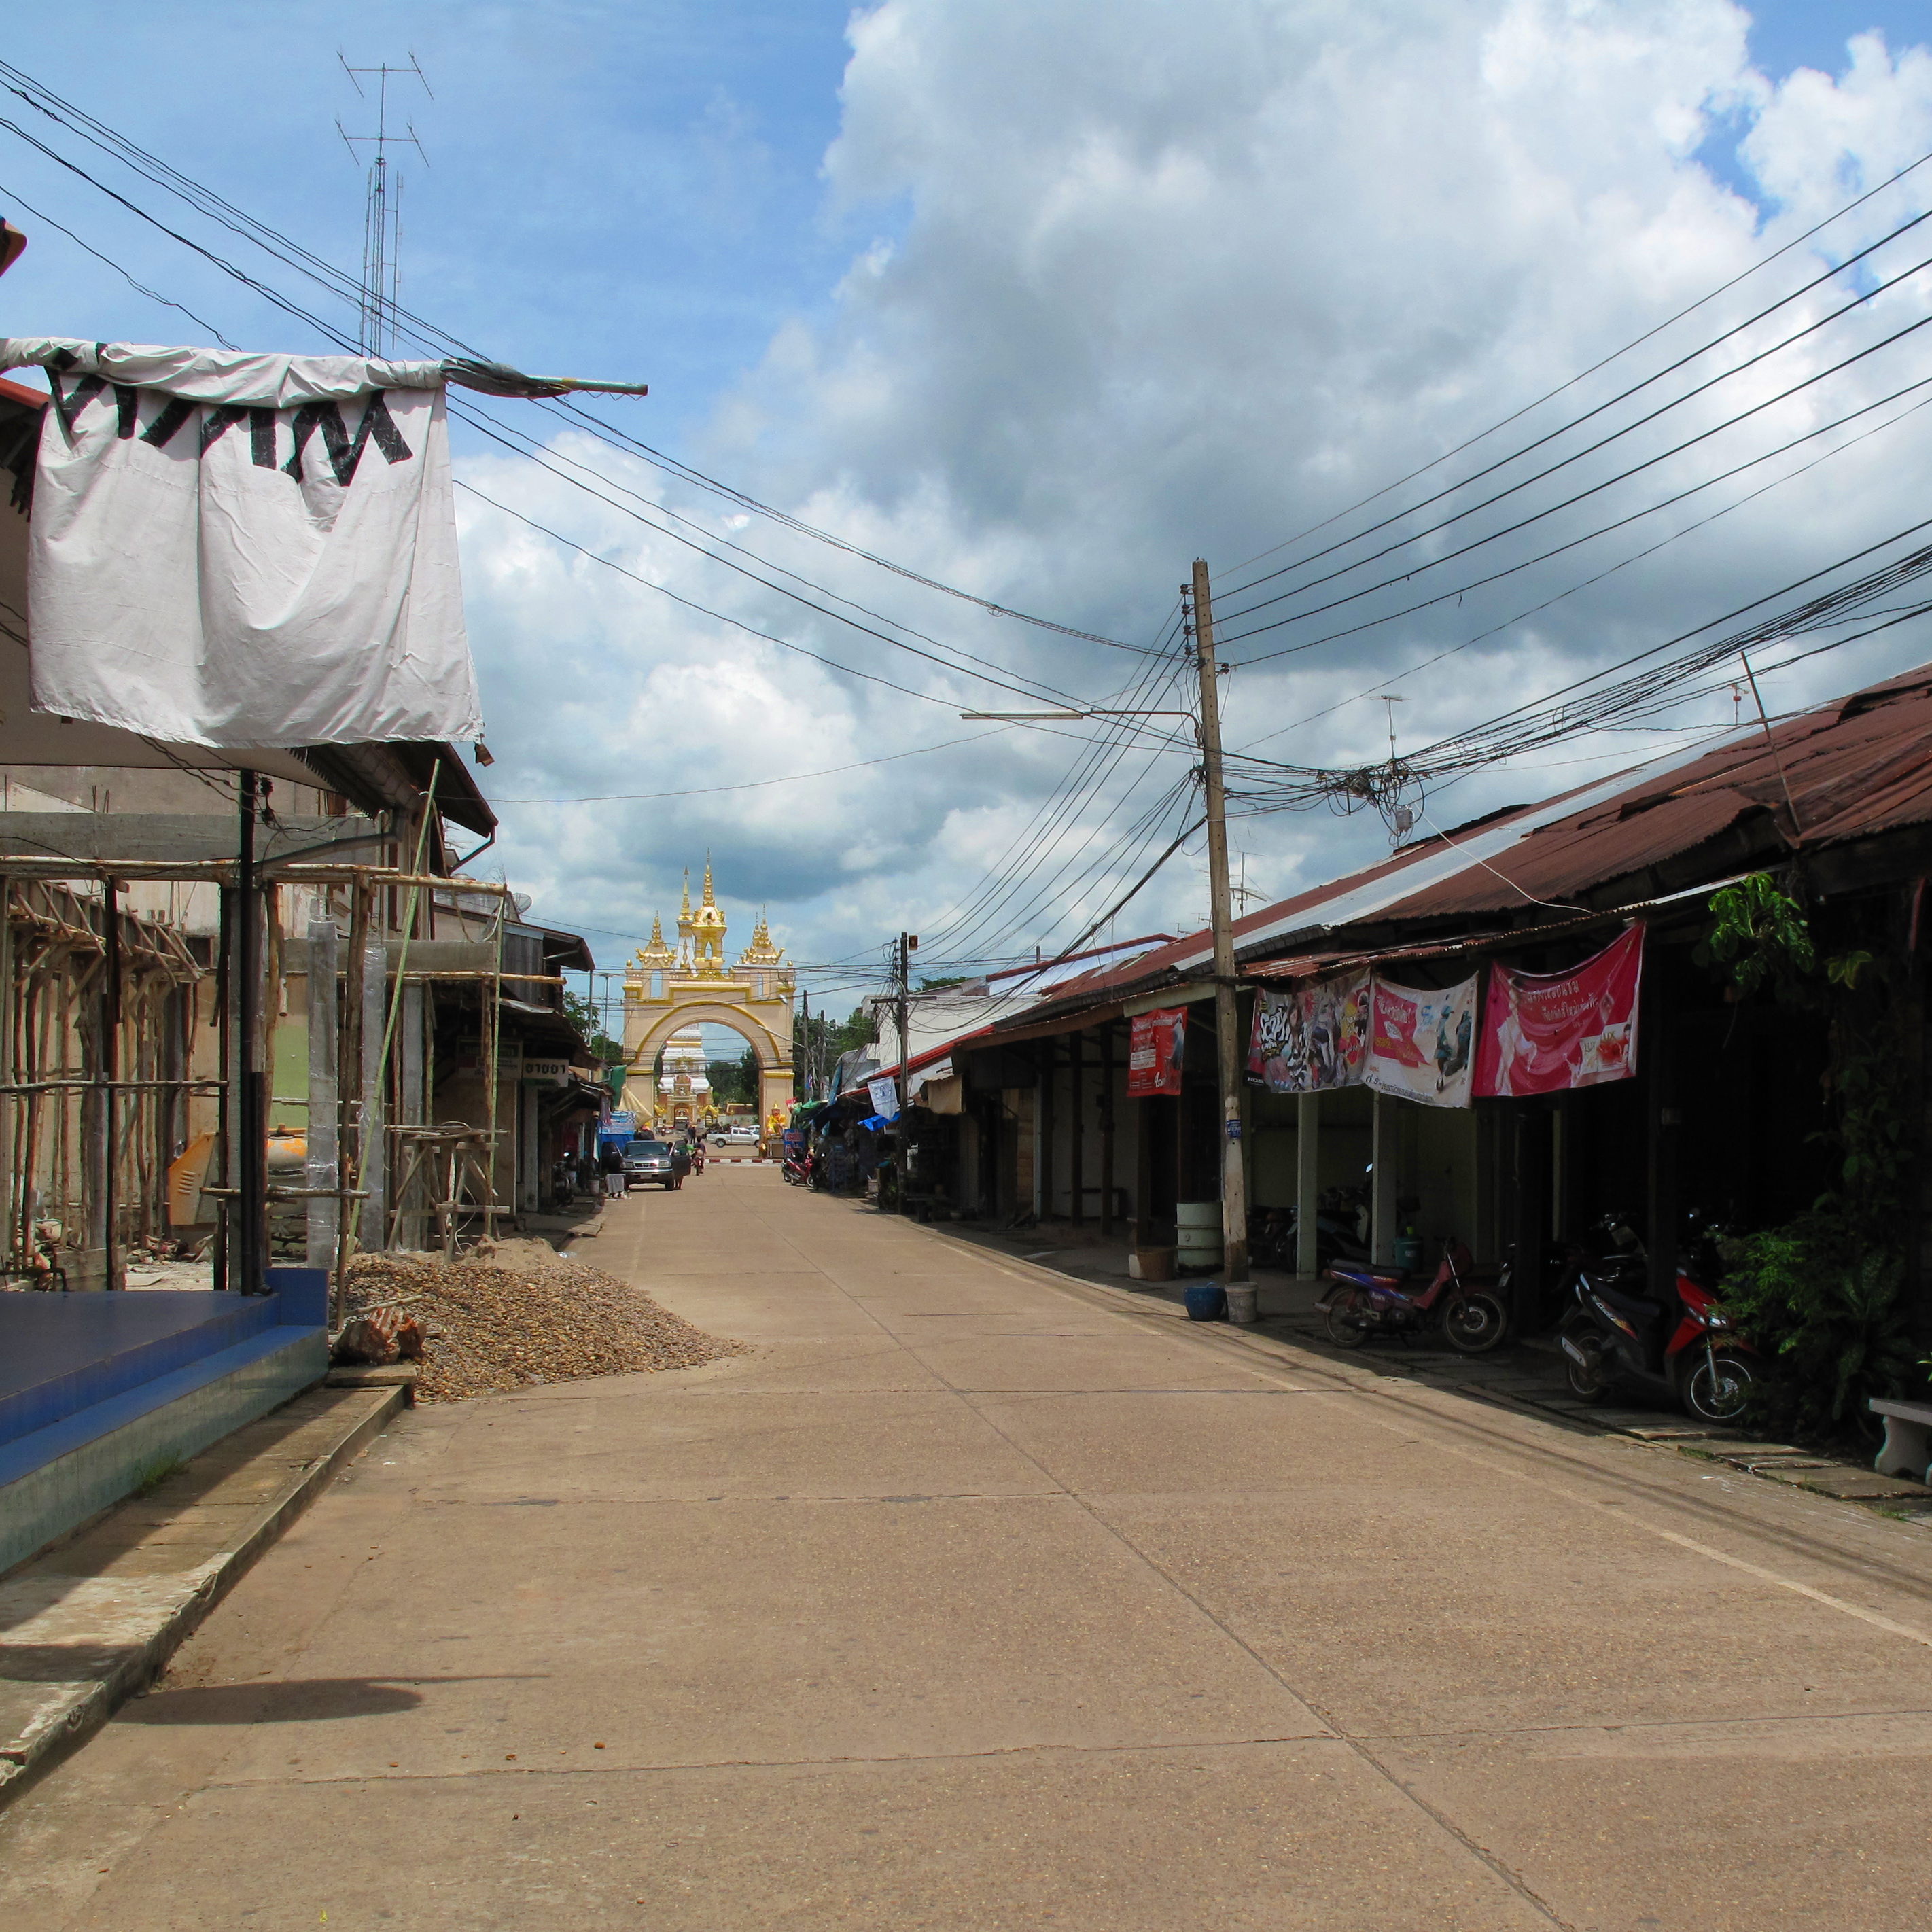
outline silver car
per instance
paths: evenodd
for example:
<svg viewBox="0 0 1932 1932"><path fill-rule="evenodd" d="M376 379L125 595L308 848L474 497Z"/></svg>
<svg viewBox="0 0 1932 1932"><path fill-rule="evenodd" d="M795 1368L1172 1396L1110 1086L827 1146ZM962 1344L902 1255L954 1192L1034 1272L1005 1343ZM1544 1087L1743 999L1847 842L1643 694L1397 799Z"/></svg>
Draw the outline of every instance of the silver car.
<svg viewBox="0 0 1932 1932"><path fill-rule="evenodd" d="M654 1138L633 1138L626 1147L624 1159L626 1190L650 1184L660 1184L669 1190L681 1187L682 1180L668 1145Z"/></svg>

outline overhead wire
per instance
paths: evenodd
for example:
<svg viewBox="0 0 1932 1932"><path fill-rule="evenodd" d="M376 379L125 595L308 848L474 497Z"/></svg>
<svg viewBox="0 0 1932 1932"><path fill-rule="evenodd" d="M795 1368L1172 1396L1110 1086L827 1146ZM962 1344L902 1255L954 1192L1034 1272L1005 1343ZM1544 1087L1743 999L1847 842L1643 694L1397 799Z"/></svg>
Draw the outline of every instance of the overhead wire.
<svg viewBox="0 0 1932 1932"><path fill-rule="evenodd" d="M1316 552L1219 594L1225 599L1238 598L1268 581L1320 560L1445 500L1636 396L1859 262L1932 217L1930 209L1914 216L1874 243L1667 365L1562 424L1426 496ZM1874 298L1932 266L1931 256L1859 293L1838 310L1814 320L1774 344L1767 346L1544 470L1430 528L1409 534L1402 542L1414 542L1601 449L1870 303Z"/></svg>
<svg viewBox="0 0 1932 1932"><path fill-rule="evenodd" d="M1362 498L1229 568L1236 573L1348 516L1468 451L1609 367L1760 272L1932 161L1931 149L1671 316L1472 436Z"/></svg>

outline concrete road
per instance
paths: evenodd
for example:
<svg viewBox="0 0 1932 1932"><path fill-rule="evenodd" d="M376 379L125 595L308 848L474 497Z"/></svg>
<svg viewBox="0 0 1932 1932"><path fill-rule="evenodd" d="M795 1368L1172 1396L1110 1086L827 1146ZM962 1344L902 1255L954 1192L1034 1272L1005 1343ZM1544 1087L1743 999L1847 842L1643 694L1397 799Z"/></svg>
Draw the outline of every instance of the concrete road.
<svg viewBox="0 0 1932 1932"><path fill-rule="evenodd" d="M1167 1305L1065 1281L929 1231L784 1187L772 1168L726 1169L614 1210L596 1257L755 1353L688 1373L562 1386L413 1414L393 1428L215 1613L163 1684L0 1820L0 1923L10 1932L191 1928L1360 1928L1362 1932L1505 1932L1505 1928L1888 1928L1919 1922L1932 1887L1932 1543L1926 1532L1627 1440L1599 1438L1225 1328L1189 1328Z"/></svg>

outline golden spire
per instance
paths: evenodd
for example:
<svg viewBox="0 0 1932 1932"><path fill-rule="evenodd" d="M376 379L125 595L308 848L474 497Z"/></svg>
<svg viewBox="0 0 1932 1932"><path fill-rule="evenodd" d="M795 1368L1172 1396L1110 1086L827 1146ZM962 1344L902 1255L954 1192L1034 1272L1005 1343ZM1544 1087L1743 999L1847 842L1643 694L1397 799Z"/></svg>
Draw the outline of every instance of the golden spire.
<svg viewBox="0 0 1932 1932"><path fill-rule="evenodd" d="M686 868L683 874L683 890L680 922L688 919L692 910L689 896L689 868ZM707 897L708 894L708 868L707 866Z"/></svg>
<svg viewBox="0 0 1932 1932"><path fill-rule="evenodd" d="M710 856L707 850L704 871L702 904L706 907L715 906Z"/></svg>
<svg viewBox="0 0 1932 1932"><path fill-rule="evenodd" d="M652 931L650 944L638 950L636 963L647 968L664 967L675 964L676 955L665 941L662 930L661 915L654 914Z"/></svg>
<svg viewBox="0 0 1932 1932"><path fill-rule="evenodd" d="M763 909L755 926L752 941L740 956L740 966L772 968L784 964L784 950L776 946L770 936L767 918Z"/></svg>

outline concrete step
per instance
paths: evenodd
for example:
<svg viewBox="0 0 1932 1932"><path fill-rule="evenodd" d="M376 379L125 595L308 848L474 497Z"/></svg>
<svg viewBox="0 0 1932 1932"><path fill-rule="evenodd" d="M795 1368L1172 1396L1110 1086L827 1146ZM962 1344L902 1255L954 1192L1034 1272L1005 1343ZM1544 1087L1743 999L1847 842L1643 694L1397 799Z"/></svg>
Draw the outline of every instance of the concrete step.
<svg viewBox="0 0 1932 1932"><path fill-rule="evenodd" d="M142 1494L108 1511L77 1534L0 1580L0 1805L95 1731L122 1702L152 1682L177 1648L251 1564L404 1404L406 1390L394 1387L368 1390L312 1390L236 1430Z"/></svg>

